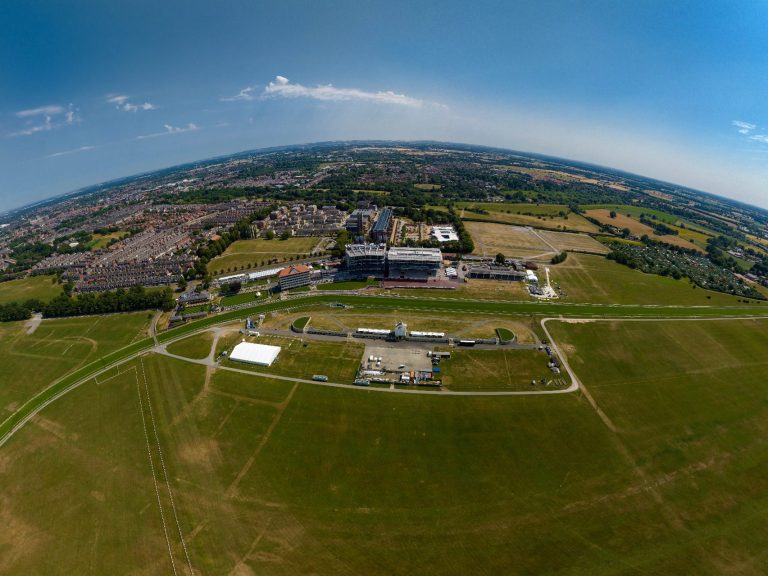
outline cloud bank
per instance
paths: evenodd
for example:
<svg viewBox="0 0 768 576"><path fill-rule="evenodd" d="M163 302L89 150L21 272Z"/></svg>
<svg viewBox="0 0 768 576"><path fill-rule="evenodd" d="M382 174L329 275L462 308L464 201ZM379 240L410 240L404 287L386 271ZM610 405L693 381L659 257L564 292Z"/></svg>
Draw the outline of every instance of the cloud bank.
<svg viewBox="0 0 768 576"><path fill-rule="evenodd" d="M201 128L199 126L193 123L189 123L187 126L181 127L175 127L169 124L164 124L165 131L143 135L137 137L139 140L164 136L189 132L198 130Z"/></svg>
<svg viewBox="0 0 768 576"><path fill-rule="evenodd" d="M224 101L250 101L258 99L279 98L306 98L324 101L358 101L371 103L419 108L426 103L422 100L391 91L379 91L373 92L355 88L342 88L336 87L331 84L308 87L301 84L290 82L286 77L278 75L263 90L259 96L255 94L256 87L250 86L242 89L237 95L220 99Z"/></svg>
<svg viewBox="0 0 768 576"><path fill-rule="evenodd" d="M80 121L76 108L71 103L66 107L59 105L50 105L17 111L14 115L18 118L26 120L26 126L9 134L10 137L27 136L42 132L46 132L64 126L72 125ZM42 116L42 122L38 119Z"/></svg>
<svg viewBox="0 0 768 576"><path fill-rule="evenodd" d="M156 106L148 101L141 104L134 104L129 101L129 97L125 95L111 95L107 97L107 102L115 105L115 109L127 112L131 112L155 110Z"/></svg>

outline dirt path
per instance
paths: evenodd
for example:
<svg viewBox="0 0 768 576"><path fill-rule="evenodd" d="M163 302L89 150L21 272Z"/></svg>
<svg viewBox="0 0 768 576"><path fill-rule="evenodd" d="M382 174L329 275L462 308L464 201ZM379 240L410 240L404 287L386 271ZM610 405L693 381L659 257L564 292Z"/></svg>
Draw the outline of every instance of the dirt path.
<svg viewBox="0 0 768 576"><path fill-rule="evenodd" d="M42 314L38 313L32 316L26 323L25 325L27 329L26 332L27 335L30 335L34 333L40 325L43 319Z"/></svg>
<svg viewBox="0 0 768 576"><path fill-rule="evenodd" d="M228 488L225 494L229 497L236 496L239 488L239 484L252 467L261 451L270 439L274 430L279 423L285 410L290 403L298 387L298 382L291 389L287 397L279 406L276 414L267 430L253 453L238 474L236 478Z"/></svg>

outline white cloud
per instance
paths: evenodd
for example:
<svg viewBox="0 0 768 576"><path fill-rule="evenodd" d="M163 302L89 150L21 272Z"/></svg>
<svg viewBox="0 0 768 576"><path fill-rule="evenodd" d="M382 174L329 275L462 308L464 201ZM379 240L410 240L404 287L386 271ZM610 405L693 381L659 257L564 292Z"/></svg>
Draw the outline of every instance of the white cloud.
<svg viewBox="0 0 768 576"><path fill-rule="evenodd" d="M175 127L169 124L164 124L165 131L143 135L137 137L138 140L158 137L200 130L200 127L193 123L189 123L187 126L181 127Z"/></svg>
<svg viewBox="0 0 768 576"><path fill-rule="evenodd" d="M16 112L15 115L20 118L23 118L39 116L52 116L63 113L65 110L61 105L49 105L36 108L23 110Z"/></svg>
<svg viewBox="0 0 768 576"><path fill-rule="evenodd" d="M115 105L115 109L127 112L132 112L153 110L157 109L155 105L149 102L145 102L141 104L134 104L129 101L129 97L125 95L109 95L107 98L107 102Z"/></svg>
<svg viewBox="0 0 768 576"><path fill-rule="evenodd" d="M257 98L252 94L256 87L249 86L241 90L237 95L230 97L224 97L219 100L227 102L232 101L251 101Z"/></svg>
<svg viewBox="0 0 768 576"><path fill-rule="evenodd" d="M751 140L756 141L761 143L768 144L768 135L760 134L750 135L749 138Z"/></svg>
<svg viewBox="0 0 768 576"><path fill-rule="evenodd" d="M254 93L255 87L249 86L241 90L237 95L220 99L224 101L251 101L259 98L263 99L270 98L309 98L322 101L360 101L381 104L387 104L418 108L424 105L425 101L391 91L381 91L373 92L355 88L339 88L330 84L313 87L309 87L296 83L291 83L286 77L278 75L275 79L267 85L259 96Z"/></svg>
<svg viewBox="0 0 768 576"><path fill-rule="evenodd" d="M27 119L27 126L9 134L12 137L32 135L36 133L49 131L63 126L72 125L80 121L80 118L77 113L78 111L71 102L67 108L59 105L51 105L30 109L22 110L15 113L15 117ZM42 123L33 123L38 116L44 116ZM62 116L63 118L57 119Z"/></svg>
<svg viewBox="0 0 768 576"><path fill-rule="evenodd" d="M90 150L97 148L96 146L85 145L75 149L63 151L51 154L44 158L53 158L57 157L64 156Z"/></svg>
<svg viewBox="0 0 768 576"><path fill-rule="evenodd" d="M738 120L732 121L732 125L738 128L738 132L742 134L748 134L752 131L757 127L755 124Z"/></svg>

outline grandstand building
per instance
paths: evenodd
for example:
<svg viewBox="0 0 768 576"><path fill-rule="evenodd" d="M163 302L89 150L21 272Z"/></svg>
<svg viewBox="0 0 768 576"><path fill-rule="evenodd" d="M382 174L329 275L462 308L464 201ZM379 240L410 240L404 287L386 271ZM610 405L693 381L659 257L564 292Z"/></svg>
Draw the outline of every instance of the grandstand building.
<svg viewBox="0 0 768 576"><path fill-rule="evenodd" d="M351 244L346 246L346 264L348 274L353 277L366 278L371 276L381 278L385 277L386 253L386 246L383 244Z"/></svg>
<svg viewBox="0 0 768 576"><path fill-rule="evenodd" d="M310 284L310 268L301 264L295 264L282 269L278 274L278 280L281 291Z"/></svg>
<svg viewBox="0 0 768 576"><path fill-rule="evenodd" d="M442 264L442 252L437 248L423 248L391 247L387 254L387 278L402 279L426 279L436 276Z"/></svg>

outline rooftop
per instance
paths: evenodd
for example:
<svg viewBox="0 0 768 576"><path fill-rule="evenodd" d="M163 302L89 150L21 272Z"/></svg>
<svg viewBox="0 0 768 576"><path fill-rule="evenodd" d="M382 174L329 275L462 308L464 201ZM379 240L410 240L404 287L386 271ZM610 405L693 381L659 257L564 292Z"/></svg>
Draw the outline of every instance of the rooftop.
<svg viewBox="0 0 768 576"><path fill-rule="evenodd" d="M350 244L346 246L346 252L347 256L384 256L386 252L386 244L379 244L371 243L369 244Z"/></svg>
<svg viewBox="0 0 768 576"><path fill-rule="evenodd" d="M414 261L442 262L442 254L439 248L422 248L400 247L391 247L388 253L388 260Z"/></svg>
<svg viewBox="0 0 768 576"><path fill-rule="evenodd" d="M291 265L282 269L277 274L278 278L284 278L292 275L305 273L310 271L309 267L300 263L295 265Z"/></svg>

